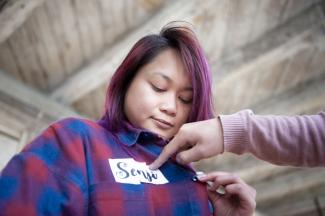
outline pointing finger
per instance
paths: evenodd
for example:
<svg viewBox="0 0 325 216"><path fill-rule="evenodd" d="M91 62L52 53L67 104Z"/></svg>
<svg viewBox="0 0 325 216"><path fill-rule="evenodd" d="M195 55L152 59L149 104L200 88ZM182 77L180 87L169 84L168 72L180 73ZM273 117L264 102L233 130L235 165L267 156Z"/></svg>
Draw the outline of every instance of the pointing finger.
<svg viewBox="0 0 325 216"><path fill-rule="evenodd" d="M157 169L164 163L175 153L183 146L187 143L181 138L183 137L179 136L176 135L173 140L170 141L164 148L161 153L155 161L149 165L149 168L153 170Z"/></svg>

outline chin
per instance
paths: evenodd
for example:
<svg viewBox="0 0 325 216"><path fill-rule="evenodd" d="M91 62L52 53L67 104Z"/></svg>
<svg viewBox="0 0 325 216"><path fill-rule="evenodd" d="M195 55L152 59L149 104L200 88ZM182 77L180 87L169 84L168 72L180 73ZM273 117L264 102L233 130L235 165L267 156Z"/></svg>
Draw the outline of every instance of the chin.
<svg viewBox="0 0 325 216"><path fill-rule="evenodd" d="M147 123L142 125L142 128L146 129L156 134L162 138L166 140L168 140L170 139L176 134L175 129L176 128L164 129L163 129L156 125L154 122L151 121Z"/></svg>
<svg viewBox="0 0 325 216"><path fill-rule="evenodd" d="M163 132L158 129L149 129L149 130L158 135L162 138L166 140L168 140L174 136L170 135L170 133Z"/></svg>

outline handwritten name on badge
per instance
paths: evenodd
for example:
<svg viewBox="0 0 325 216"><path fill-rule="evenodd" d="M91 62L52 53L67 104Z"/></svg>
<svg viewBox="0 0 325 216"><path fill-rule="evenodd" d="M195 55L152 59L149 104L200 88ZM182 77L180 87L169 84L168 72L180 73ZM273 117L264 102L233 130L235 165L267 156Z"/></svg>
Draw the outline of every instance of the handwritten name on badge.
<svg viewBox="0 0 325 216"><path fill-rule="evenodd" d="M122 183L137 184L145 183L158 184L164 184L168 183L168 181L161 172L160 170L150 170L148 166L145 163L136 161L132 158L123 158L121 159L109 159L109 164L110 166L116 182Z"/></svg>

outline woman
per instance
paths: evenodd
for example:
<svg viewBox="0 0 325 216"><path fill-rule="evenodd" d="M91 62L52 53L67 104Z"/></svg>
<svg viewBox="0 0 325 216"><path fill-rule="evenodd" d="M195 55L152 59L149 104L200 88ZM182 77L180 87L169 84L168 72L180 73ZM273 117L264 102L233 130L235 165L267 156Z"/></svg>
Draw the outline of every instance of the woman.
<svg viewBox="0 0 325 216"><path fill-rule="evenodd" d="M175 160L170 160L157 171L150 171L146 165L154 161L162 149L184 123L208 119L213 117L210 74L206 59L193 32L184 27L167 26L157 35L149 35L141 39L135 44L115 73L108 88L105 113L99 122L70 118L55 123L48 128L19 154L12 159L4 170L0 179L0 209L4 215L24 213L30 215L189 215L211 215L205 181L211 181L211 189L209 193L215 215L233 211L234 215L251 215L255 207L255 191L241 180L228 173L214 173L202 178L200 183L191 180L195 173L190 167L177 164ZM219 196L215 191L220 182L226 187L226 195ZM223 210L225 202L230 203L229 208Z"/></svg>

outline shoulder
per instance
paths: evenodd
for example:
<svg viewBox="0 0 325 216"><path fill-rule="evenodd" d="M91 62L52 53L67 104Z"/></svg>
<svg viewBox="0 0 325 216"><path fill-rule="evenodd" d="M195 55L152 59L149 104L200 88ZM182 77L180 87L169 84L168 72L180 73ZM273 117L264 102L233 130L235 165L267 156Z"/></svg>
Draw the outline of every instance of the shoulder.
<svg viewBox="0 0 325 216"><path fill-rule="evenodd" d="M51 131L53 131L57 133L61 133L82 134L92 133L98 130L101 130L102 128L99 124L93 121L88 119L80 118L69 117L69 118L62 119L51 124L48 128Z"/></svg>
<svg viewBox="0 0 325 216"><path fill-rule="evenodd" d="M88 134L92 134L96 133L97 128L101 128L96 123L90 120L78 118L65 118L52 123L46 128L37 136L26 146L25 150L34 149L32 148L38 149L37 148L46 146L46 148L50 148L52 146L66 146L62 144L70 143L81 142L84 137L88 137Z"/></svg>
<svg viewBox="0 0 325 216"><path fill-rule="evenodd" d="M85 140L89 140L89 134L95 134L96 136L95 128L101 126L96 126L96 123L90 120L78 118L66 118L61 120L54 122L50 125L41 133L36 137L23 149L22 153L31 153L36 156L47 162L48 165L53 164L58 161L60 161L56 159L60 158L61 161L67 160L67 158L79 158L82 154L84 148ZM61 158L64 156L65 158ZM61 153L66 152L63 154Z"/></svg>

